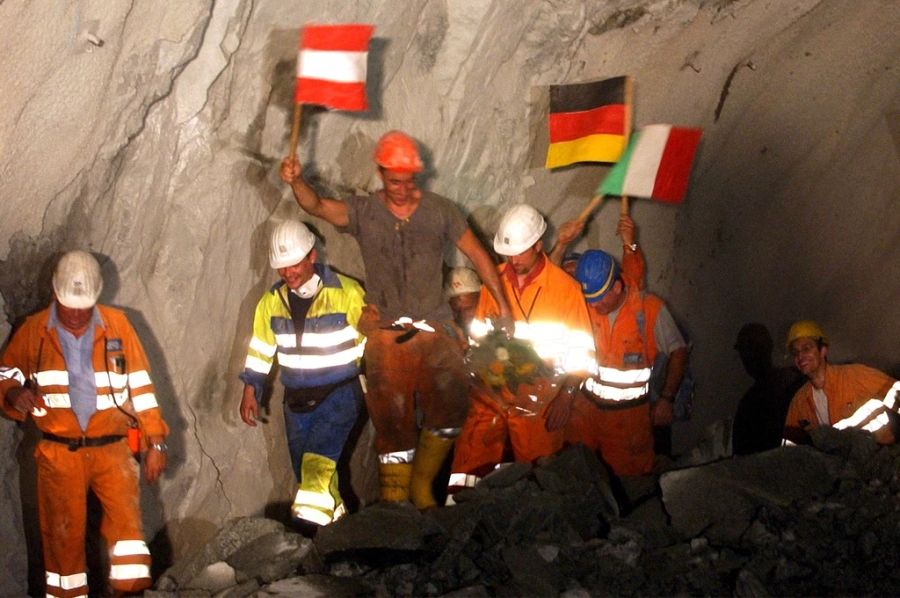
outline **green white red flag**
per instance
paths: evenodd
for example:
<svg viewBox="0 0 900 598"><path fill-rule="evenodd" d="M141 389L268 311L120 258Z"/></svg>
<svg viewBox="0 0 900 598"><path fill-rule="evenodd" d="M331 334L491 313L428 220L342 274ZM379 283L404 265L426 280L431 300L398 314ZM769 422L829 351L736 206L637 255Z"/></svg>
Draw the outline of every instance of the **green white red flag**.
<svg viewBox="0 0 900 598"><path fill-rule="evenodd" d="M597 189L596 195L612 195L647 198L670 203L681 203L686 193L692 165L702 133L702 129L681 127L663 124L647 125L633 134L625 152Z"/></svg>
<svg viewBox="0 0 900 598"><path fill-rule="evenodd" d="M345 24L341 25L306 25L301 32L297 65L297 82L295 96L295 103L316 104L339 110L363 111L368 108L366 94L367 56L369 41L375 27L363 24Z"/></svg>

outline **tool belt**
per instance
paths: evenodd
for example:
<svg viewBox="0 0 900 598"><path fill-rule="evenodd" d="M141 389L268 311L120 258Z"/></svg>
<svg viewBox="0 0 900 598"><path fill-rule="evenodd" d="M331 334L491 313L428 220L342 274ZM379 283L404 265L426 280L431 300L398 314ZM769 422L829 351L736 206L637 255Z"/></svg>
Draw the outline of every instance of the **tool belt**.
<svg viewBox="0 0 900 598"><path fill-rule="evenodd" d="M62 444L68 445L68 449L73 452L83 447L95 447L104 446L124 439L125 435L111 435L92 437L67 438L44 432L42 435L42 439Z"/></svg>

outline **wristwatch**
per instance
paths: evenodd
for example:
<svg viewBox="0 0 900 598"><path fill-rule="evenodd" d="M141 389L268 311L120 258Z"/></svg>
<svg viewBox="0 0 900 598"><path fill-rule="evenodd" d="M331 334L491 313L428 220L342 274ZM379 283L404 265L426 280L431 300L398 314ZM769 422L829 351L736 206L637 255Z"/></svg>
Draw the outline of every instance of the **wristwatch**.
<svg viewBox="0 0 900 598"><path fill-rule="evenodd" d="M633 252L637 250L638 245L637 243L633 243L631 244L625 244L624 246Z"/></svg>
<svg viewBox="0 0 900 598"><path fill-rule="evenodd" d="M168 448L165 442L160 442L156 443L151 443L148 447L159 452L165 454L167 453Z"/></svg>

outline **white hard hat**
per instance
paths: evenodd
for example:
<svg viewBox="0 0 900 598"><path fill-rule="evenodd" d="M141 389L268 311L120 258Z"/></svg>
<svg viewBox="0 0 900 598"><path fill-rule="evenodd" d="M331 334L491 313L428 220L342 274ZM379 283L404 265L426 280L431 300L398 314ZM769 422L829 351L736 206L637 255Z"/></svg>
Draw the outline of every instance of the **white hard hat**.
<svg viewBox="0 0 900 598"><path fill-rule="evenodd" d="M52 285L58 302L66 307L74 309L86 309L94 306L102 290L103 284L99 263L90 253L84 251L76 250L64 254L59 261L53 274Z"/></svg>
<svg viewBox="0 0 900 598"><path fill-rule="evenodd" d="M446 292L448 297L452 297L470 293L475 293L480 292L481 286L481 281L476 273L471 269L464 267L458 267L450 270L447 285Z"/></svg>
<svg viewBox="0 0 900 598"><path fill-rule="evenodd" d="M315 238L312 233L303 223L287 219L276 226L271 235L269 257L270 265L274 270L295 265L305 258L313 248L315 243Z"/></svg>
<svg viewBox="0 0 900 598"><path fill-rule="evenodd" d="M537 242L542 236L546 229L546 223L544 219L536 209L526 204L518 204L508 211L501 220L494 238L493 245L496 252L501 255L510 256L521 254Z"/></svg>

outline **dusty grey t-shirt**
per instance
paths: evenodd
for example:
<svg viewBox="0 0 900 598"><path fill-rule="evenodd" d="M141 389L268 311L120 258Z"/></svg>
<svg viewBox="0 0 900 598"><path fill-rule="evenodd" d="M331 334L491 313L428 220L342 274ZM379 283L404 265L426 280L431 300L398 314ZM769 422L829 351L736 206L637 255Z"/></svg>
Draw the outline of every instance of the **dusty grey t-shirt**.
<svg viewBox="0 0 900 598"><path fill-rule="evenodd" d="M356 238L360 247L366 273L366 302L378 305L382 320L393 320L404 315L416 319L451 320L452 313L443 294L442 279L443 258L448 247L454 247L468 227L458 207L448 199L423 190L421 201L413 214L406 220L396 218L375 195L349 197L345 199L348 209L349 223L345 231Z"/></svg>

